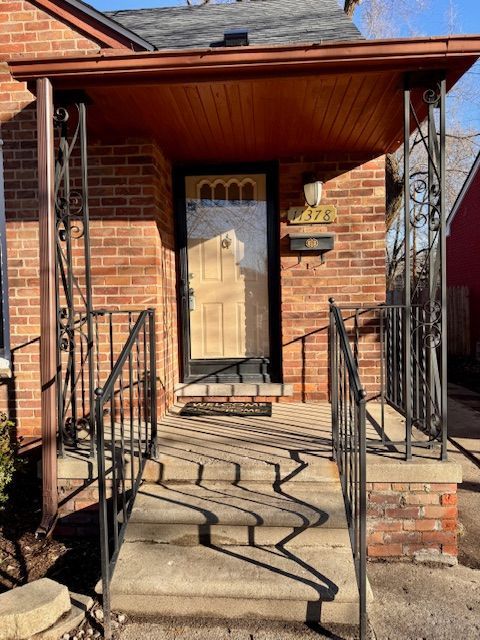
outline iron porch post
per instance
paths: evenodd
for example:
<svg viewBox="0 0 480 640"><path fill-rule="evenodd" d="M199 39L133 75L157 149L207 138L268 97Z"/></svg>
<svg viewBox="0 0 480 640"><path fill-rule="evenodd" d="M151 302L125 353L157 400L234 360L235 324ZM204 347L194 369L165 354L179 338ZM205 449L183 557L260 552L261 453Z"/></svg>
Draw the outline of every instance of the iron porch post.
<svg viewBox="0 0 480 640"><path fill-rule="evenodd" d="M56 388L57 366L56 269L56 238L54 176L53 94L51 81L47 78L37 79L37 128L38 174L39 230L40 272L40 370L41 394L42 469L42 521L35 535L42 537L51 534L56 520L58 506L57 483L57 401Z"/></svg>
<svg viewBox="0 0 480 640"><path fill-rule="evenodd" d="M428 207L435 202L435 194L437 183L436 164L439 165L437 148L435 114L436 101L429 101L428 106L427 130L428 140L428 146L427 150L428 156ZM427 429L430 434L434 426L436 388L435 375L437 352L436 348L429 348L427 352L427 357L424 363L426 377L428 385L426 399L425 416L424 421ZM428 237L429 254L428 259L428 299L432 304L437 297L438 277L438 271L436 267L438 257L433 249L436 243L436 236L437 232L431 222L432 215L429 210ZM424 320L431 323L435 315L435 311L430 304L425 311Z"/></svg>
<svg viewBox="0 0 480 640"><path fill-rule="evenodd" d="M155 309L149 309L149 333L150 377L150 407L151 449L151 457L156 458L158 454L157 415L156 377L156 348L155 313Z"/></svg>
<svg viewBox="0 0 480 640"><path fill-rule="evenodd" d="M358 479L359 485L358 489L359 501L359 536L358 540L359 544L359 577L360 581L359 588L360 624L359 623L361 640L366 640L367 636L368 619L367 598L367 492L366 488L367 478L367 462L366 431L366 392L362 388L362 395L358 404Z"/></svg>
<svg viewBox="0 0 480 640"><path fill-rule="evenodd" d="M88 178L87 120L86 105L82 101L78 106L80 142L82 195L83 211L83 242L85 265L85 290L87 333L87 356L89 399L89 414L88 418L90 431L90 455L94 458L96 449L95 428L95 387L93 355L94 354L93 309L91 273L90 230L89 211Z"/></svg>
<svg viewBox="0 0 480 640"><path fill-rule="evenodd" d="M440 266L440 294L441 316L440 368L441 372L440 395L442 440L441 455L442 461L447 459L448 414L447 407L447 281L446 270L447 266L446 245L446 80L444 75L440 82L440 219L439 242Z"/></svg>
<svg viewBox="0 0 480 640"><path fill-rule="evenodd" d="M409 144L410 136L410 86L408 77L405 78L404 93L404 188L404 252L405 256L404 271L404 308L405 312L404 333L404 356L403 360L404 374L404 394L406 429L406 460L411 459L412 418L411 393L411 319L411 271L410 238L411 227L410 222L410 186L409 182L410 170L410 148Z"/></svg>

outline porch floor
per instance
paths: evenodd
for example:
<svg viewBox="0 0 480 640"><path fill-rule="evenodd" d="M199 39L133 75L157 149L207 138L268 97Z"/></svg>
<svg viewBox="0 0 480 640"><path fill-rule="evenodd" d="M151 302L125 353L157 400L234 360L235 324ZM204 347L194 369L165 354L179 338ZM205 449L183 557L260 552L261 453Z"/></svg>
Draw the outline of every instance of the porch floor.
<svg viewBox="0 0 480 640"><path fill-rule="evenodd" d="M184 417L180 415L180 407L176 407L162 419L159 425L159 436L158 449L160 460L176 460L176 468L190 474L192 470L199 479L218 478L219 467L223 467L222 480L256 480L260 474L263 478L267 472L272 481L298 472L299 466L304 467L306 472L311 471L314 462L327 461L331 455L330 405L326 404L299 404L273 404L271 417L243 416ZM331 481L337 478L319 476L315 478Z"/></svg>
<svg viewBox="0 0 480 640"><path fill-rule="evenodd" d="M181 406L176 406L160 421L158 450L161 458L174 459L185 468L192 465L202 477L209 474L209 468L228 463L231 467L231 475L243 471L242 478L249 479L249 469L258 468L259 463L271 467L272 472L283 477L289 472L302 473L302 479L307 481L314 468L317 468L316 480L332 481L318 473L320 461L332 458L332 439L331 407L328 402L320 403L284 403L272 404L272 417L242 416L185 417L180 415ZM405 448L403 444L394 444L405 440L405 421L402 415L388 405L384 406L384 445L381 436L381 404L373 401L367 404L367 423L368 457L370 465L386 462L404 462ZM440 457L438 450L425 447L428 438L416 428L412 431L413 464L436 460Z"/></svg>
<svg viewBox="0 0 480 640"><path fill-rule="evenodd" d="M164 474L175 468L175 479L188 481L214 478L232 482L239 479L254 481L265 476L269 469L269 482L289 474L302 474L301 481L312 479L329 482L333 479L324 473L325 466L318 463L331 459L332 449L331 407L328 402L318 403L273 403L271 417L241 416L186 417L180 415L181 405L175 405L158 423L158 451ZM412 440L413 459L407 463L405 459L405 445L394 444L405 439L405 420L393 407L385 405L384 429L385 433L383 445L380 431L381 405L373 401L367 404L367 438L369 442L367 450L369 481L382 481L380 477L394 469L404 468L400 473L412 475L412 481L422 482L422 478L432 472L432 465L437 464L439 449L424 447L427 437L417 429L413 429ZM58 460L58 478L92 479L96 477L96 460L89 457L89 447L86 441L82 446L66 451L65 457ZM441 465L446 471L450 463L445 462ZM147 475L152 467L147 465ZM111 455L107 446L107 458Z"/></svg>

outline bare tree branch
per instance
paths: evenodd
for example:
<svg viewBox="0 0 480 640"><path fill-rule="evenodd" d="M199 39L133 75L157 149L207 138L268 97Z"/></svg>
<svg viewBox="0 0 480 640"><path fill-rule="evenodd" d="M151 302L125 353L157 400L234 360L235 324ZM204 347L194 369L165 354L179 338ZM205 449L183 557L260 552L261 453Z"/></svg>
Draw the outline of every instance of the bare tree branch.
<svg viewBox="0 0 480 640"><path fill-rule="evenodd" d="M454 134L448 133L447 132L446 137L449 138L460 140L472 140L477 137L480 137L480 132L476 133L466 134L452 133Z"/></svg>
<svg viewBox="0 0 480 640"><path fill-rule="evenodd" d="M358 5L360 4L361 0L345 0L344 7L344 11L348 16L352 17Z"/></svg>
<svg viewBox="0 0 480 640"><path fill-rule="evenodd" d="M480 75L480 63L476 64L461 80L448 96L447 103L449 129L446 142L446 190L444 195L447 211L451 208L480 147L480 130L472 124L477 120L478 106L480 102L480 87L476 76ZM345 13L352 18L359 6L360 29L367 38L393 38L407 33L411 36L422 36L420 16L435 7L435 0L342 0ZM403 148L386 158L386 195L387 263L387 286L393 287L397 277L402 276L404 263L403 196ZM412 263L419 278L424 267L428 235L425 228L414 228L411 241ZM410 154L412 174L420 180L425 171L425 159L420 138L412 137ZM444 32L449 33L460 32L458 21L458 0L449 0L444 19ZM420 220L424 218L426 202L412 202L409 215ZM408 180L416 180L411 174Z"/></svg>
<svg viewBox="0 0 480 640"><path fill-rule="evenodd" d="M386 192L387 196L386 201L386 224L387 232L389 231L393 223L398 216L398 213L402 205L403 185L403 180L400 171L398 154L390 154L386 156Z"/></svg>

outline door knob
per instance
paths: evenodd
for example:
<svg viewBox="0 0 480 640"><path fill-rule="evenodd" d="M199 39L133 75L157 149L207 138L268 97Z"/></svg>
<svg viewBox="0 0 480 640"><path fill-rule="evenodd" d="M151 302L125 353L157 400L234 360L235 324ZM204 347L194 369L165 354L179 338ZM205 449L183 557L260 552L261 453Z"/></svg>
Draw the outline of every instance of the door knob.
<svg viewBox="0 0 480 640"><path fill-rule="evenodd" d="M222 247L225 249L229 249L232 243L232 240L227 233L223 239L222 240Z"/></svg>

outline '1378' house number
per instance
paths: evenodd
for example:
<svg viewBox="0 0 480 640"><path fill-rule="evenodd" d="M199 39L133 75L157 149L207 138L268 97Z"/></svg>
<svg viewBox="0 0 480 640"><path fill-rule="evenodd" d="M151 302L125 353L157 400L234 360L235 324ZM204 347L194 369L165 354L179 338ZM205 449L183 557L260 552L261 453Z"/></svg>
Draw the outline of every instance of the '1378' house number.
<svg viewBox="0 0 480 640"><path fill-rule="evenodd" d="M337 211L335 206L327 205L321 205L316 207L291 207L288 211L288 219L291 224L328 224L335 221L337 217Z"/></svg>

